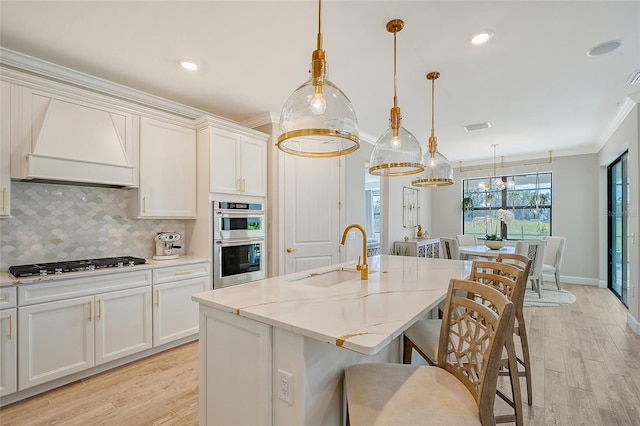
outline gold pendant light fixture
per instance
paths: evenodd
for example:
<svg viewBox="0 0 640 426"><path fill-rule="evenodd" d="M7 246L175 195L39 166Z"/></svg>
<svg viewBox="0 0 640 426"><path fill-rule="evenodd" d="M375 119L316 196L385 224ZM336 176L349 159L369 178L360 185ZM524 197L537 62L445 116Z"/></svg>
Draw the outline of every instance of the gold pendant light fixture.
<svg viewBox="0 0 640 426"><path fill-rule="evenodd" d="M440 77L440 72L430 72L425 77L432 82L432 94L431 117L432 124L431 129L431 134L429 140L429 148L423 159L424 171L417 179L412 181L412 185L418 187L436 187L447 186L453 184L453 170L446 157L441 154L437 151L437 139L435 135L434 124L435 96L434 92L435 80Z"/></svg>
<svg viewBox="0 0 640 426"><path fill-rule="evenodd" d="M278 148L284 152L298 156L320 158L333 157L351 153L359 149L358 125L356 115L351 102L341 90L327 79L327 70L326 53L322 48L321 17L322 1L318 1L318 24L317 47L312 54L312 60L309 80L294 91L283 106L280 119L280 133L277 143Z"/></svg>
<svg viewBox="0 0 640 426"><path fill-rule="evenodd" d="M374 175L385 176L404 176L422 172L424 168L422 162L422 152L420 144L414 136L400 125L401 119L400 109L398 105L397 94L396 34L403 29L404 23L399 18L388 22L386 26L387 31L393 33L394 37L394 105L391 109L390 118L390 127L376 142L371 155L369 173Z"/></svg>

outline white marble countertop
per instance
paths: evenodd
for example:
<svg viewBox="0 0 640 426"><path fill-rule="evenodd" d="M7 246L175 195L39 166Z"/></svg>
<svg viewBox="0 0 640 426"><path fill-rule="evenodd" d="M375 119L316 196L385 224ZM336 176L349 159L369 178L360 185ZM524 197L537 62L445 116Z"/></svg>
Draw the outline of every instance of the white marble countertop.
<svg viewBox="0 0 640 426"><path fill-rule="evenodd" d="M0 271L0 286L5 286L37 283L65 279L91 276L95 276L100 274L117 273L145 269L152 269L162 267L176 266L194 263L207 262L210 260L206 258L184 255L177 259L165 260L158 260L146 259L146 263L129 267L117 268L106 268L89 271L70 272L57 275L35 276L19 278L14 277L7 271Z"/></svg>
<svg viewBox="0 0 640 426"><path fill-rule="evenodd" d="M466 278L470 272L471 262L465 261L382 255L371 257L369 261L369 280L362 282L353 262L257 281L196 294L191 298L200 304L248 318L315 339L368 355L375 354L444 299L451 278ZM351 275L346 281L331 285L331 280L338 274ZM331 272L343 269L352 272ZM315 276L306 279L312 272Z"/></svg>

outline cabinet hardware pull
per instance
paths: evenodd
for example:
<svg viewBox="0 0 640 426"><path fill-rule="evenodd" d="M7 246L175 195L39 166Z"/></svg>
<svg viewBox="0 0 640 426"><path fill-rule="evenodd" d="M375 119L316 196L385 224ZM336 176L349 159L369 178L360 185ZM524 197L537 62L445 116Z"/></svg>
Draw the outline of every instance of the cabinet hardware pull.
<svg viewBox="0 0 640 426"><path fill-rule="evenodd" d="M7 188L2 188L2 211L5 212L6 212L6 200Z"/></svg>
<svg viewBox="0 0 640 426"><path fill-rule="evenodd" d="M147 204L146 197L143 197L143 213L146 213L147 211Z"/></svg>
<svg viewBox="0 0 640 426"><path fill-rule="evenodd" d="M9 334L8 336L9 340L12 340L13 338L13 314L9 315Z"/></svg>
<svg viewBox="0 0 640 426"><path fill-rule="evenodd" d="M175 275L185 275L193 273L192 271L178 271L173 274Z"/></svg>
<svg viewBox="0 0 640 426"><path fill-rule="evenodd" d="M242 192L246 192L246 179L244 178L242 178Z"/></svg>
<svg viewBox="0 0 640 426"><path fill-rule="evenodd" d="M159 289L156 289L156 306L159 306L160 304L160 293Z"/></svg>
<svg viewBox="0 0 640 426"><path fill-rule="evenodd" d="M92 301L87 302L89 303L89 316L88 318L91 323L92 319Z"/></svg>
<svg viewBox="0 0 640 426"><path fill-rule="evenodd" d="M98 311L99 309L98 315L98 319L102 319L102 299L99 299L98 302Z"/></svg>
<svg viewBox="0 0 640 426"><path fill-rule="evenodd" d="M0 296L0 302L6 302L7 300L8 299L4 296Z"/></svg>

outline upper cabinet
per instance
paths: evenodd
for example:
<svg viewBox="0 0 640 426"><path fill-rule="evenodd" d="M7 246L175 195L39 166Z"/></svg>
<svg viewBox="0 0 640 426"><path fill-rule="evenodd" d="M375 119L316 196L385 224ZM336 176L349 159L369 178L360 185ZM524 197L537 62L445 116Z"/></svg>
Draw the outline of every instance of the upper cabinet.
<svg viewBox="0 0 640 426"><path fill-rule="evenodd" d="M256 136L214 127L208 127L205 132L199 133L199 137L207 139L210 149L210 192L217 193L256 196L266 197L267 187L267 146L266 137Z"/></svg>
<svg viewBox="0 0 640 426"><path fill-rule="evenodd" d="M11 84L2 80L0 83L0 192L0 218L10 216L10 194L11 188L10 177L10 142L11 132L10 130Z"/></svg>
<svg viewBox="0 0 640 426"><path fill-rule="evenodd" d="M61 89L54 87L41 88L18 84L13 87L11 103L12 119L12 158L11 177L18 179L38 179L130 187L137 187L137 132L134 115L126 109L109 103L109 98L75 88L65 87Z"/></svg>
<svg viewBox="0 0 640 426"><path fill-rule="evenodd" d="M195 218L196 214L196 136L193 126L187 124L181 125L160 120L144 117L140 118L140 176L139 189L135 192L137 196L133 197L134 209L134 216L142 218Z"/></svg>

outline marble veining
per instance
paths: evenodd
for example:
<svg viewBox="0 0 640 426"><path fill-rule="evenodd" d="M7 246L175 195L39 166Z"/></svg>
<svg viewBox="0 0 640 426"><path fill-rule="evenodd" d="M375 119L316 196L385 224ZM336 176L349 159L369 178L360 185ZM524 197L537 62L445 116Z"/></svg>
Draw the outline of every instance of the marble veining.
<svg viewBox="0 0 640 426"><path fill-rule="evenodd" d="M312 285L300 279L312 272L322 274L331 269L326 267L303 273L271 278L202 293L192 296L195 301L218 310L241 316L324 342L367 355L375 354L397 337L407 328L444 299L451 278L463 279L469 275L471 262L465 261L382 255L369 258L369 264L381 273L369 274L369 280L363 281L357 275L330 286ZM354 266L350 263L343 266Z"/></svg>
<svg viewBox="0 0 640 426"><path fill-rule="evenodd" d="M153 239L157 232L166 231L185 233L185 220L131 219L128 213L130 198L133 194L130 190L14 181L11 184L11 217L0 220L0 271L14 265L129 255L138 257L149 258L154 254L155 247Z"/></svg>

